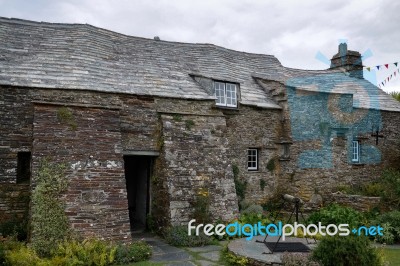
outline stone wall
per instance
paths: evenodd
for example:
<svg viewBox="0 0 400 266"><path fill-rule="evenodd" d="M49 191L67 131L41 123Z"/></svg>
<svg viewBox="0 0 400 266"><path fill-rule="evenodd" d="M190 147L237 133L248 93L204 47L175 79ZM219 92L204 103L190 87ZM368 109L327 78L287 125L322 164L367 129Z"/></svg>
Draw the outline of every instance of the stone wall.
<svg viewBox="0 0 400 266"><path fill-rule="evenodd" d="M66 174L69 180L69 186L63 197L66 204L66 211L71 227L84 236L94 236L102 238L118 240L129 239L129 220L122 152L119 114L119 110L46 104L35 104L34 112L33 147L33 173L37 172L39 161L45 158L49 160L67 164L68 168ZM33 183L36 178L33 174Z"/></svg>
<svg viewBox="0 0 400 266"><path fill-rule="evenodd" d="M69 166L68 175L71 181L69 189L64 196L67 206L66 212L73 227L85 234L106 235L110 238L121 239L129 234L129 226L123 155L143 151L153 151L160 154L155 160L151 181L151 214L160 226L186 223L193 215L194 202L199 191L207 191L210 198L210 209L214 219L230 220L237 215L238 206L233 177L233 166L239 169L239 178L247 183L246 199L260 203L265 202L276 193L287 192L301 197L306 201L330 194L337 186L356 185L378 179L382 167L399 167L400 146L398 134L400 126L400 116L396 112L352 110L352 95L342 95L292 91L279 82L264 82L262 85L283 110L264 109L242 105L237 109L217 108L212 100L190 100L136 96L121 94L79 91L1 87L0 100L0 111L3 120L0 129L0 172L1 192L0 217L7 219L16 214L21 215L27 208L27 201L18 201L29 193L29 185L16 183L17 152L32 151L33 177L40 159L49 156L52 160L67 162ZM247 171L247 148L256 148L260 151L258 171ZM353 164L350 160L350 145L354 136L361 142L361 163ZM380 125L380 133L385 136L379 139L378 146L369 128L371 121ZM350 113L357 122L355 127L346 125L346 113ZM284 156L285 147L289 147L289 156ZM10 187L13 193L6 192L3 188ZM345 117L342 122L336 122L338 117Z"/></svg>
<svg viewBox="0 0 400 266"><path fill-rule="evenodd" d="M273 195L276 188L280 154L280 135L281 131L280 114L280 110L267 110L244 106L240 106L239 111L235 110L224 110L227 127L226 134L229 140L230 149L228 150L229 158L233 165L237 166L239 173L239 179L247 182L247 186L245 198L254 202L261 202ZM249 148L258 148L258 170L254 171L248 170L247 159L248 161L247 152ZM268 169L273 163L273 169Z"/></svg>
<svg viewBox="0 0 400 266"><path fill-rule="evenodd" d="M16 223L23 223L23 220L26 219L30 198L29 181L17 182L17 162L18 152L26 152L31 150L32 142L33 105L24 99L29 90L20 88L1 87L0 100L0 192L0 223L8 221L12 221Z"/></svg>
<svg viewBox="0 0 400 266"><path fill-rule="evenodd" d="M228 158L229 143L226 137L226 123L224 117L220 115L166 114L161 114L162 126L162 137L163 171L157 182L162 182L164 189L168 191L169 207L169 216L171 224L183 224L193 218L194 205L199 192L206 192L210 199L210 211L213 219L221 219L227 221L233 219L238 209L232 171L232 166Z"/></svg>
<svg viewBox="0 0 400 266"><path fill-rule="evenodd" d="M374 208L379 206L380 201L380 197L370 197L358 195L349 195L337 193L331 193L333 194L327 196L325 200L326 203L334 202L345 206L351 207L359 211L367 212L370 211Z"/></svg>

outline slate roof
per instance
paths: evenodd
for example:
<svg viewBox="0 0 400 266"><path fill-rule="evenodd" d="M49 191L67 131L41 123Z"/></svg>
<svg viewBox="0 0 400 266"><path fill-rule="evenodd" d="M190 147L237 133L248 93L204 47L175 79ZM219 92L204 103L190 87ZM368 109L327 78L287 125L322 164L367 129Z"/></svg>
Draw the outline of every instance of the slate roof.
<svg viewBox="0 0 400 266"><path fill-rule="evenodd" d="M84 24L57 24L4 18L0 18L0 84L27 87L81 90L87 90L190 99L214 99L214 96L208 94L190 75L197 75L222 80L240 83L241 103L266 108L281 108L259 84L253 77L259 77L284 82L293 81L296 86L308 88L311 79L322 84L328 79L335 83L336 78L343 76L349 83L341 83L344 91L349 92L349 87L353 86L350 81L357 83L358 79L350 78L332 71L317 71L295 70L282 66L278 59L271 55L255 54L236 51L209 44L195 44L161 41L129 36ZM400 111L385 93L379 91L380 108ZM300 81L302 75L310 78ZM337 76L328 76L333 73ZM371 87L378 88L369 83Z"/></svg>

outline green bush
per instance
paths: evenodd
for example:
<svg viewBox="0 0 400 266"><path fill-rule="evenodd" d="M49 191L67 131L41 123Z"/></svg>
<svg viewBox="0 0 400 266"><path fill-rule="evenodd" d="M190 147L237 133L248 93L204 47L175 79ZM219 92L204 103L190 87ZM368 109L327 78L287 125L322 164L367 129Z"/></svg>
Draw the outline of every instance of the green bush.
<svg viewBox="0 0 400 266"><path fill-rule="evenodd" d="M40 257L44 257L49 256L58 243L62 242L68 234L69 229L68 222L64 209L64 205L60 198L60 194L67 188L68 182L67 178L64 175L65 166L58 164L53 164L43 159L40 164L35 181L36 185L32 193L32 213L31 222L32 232L31 243L32 247Z"/></svg>
<svg viewBox="0 0 400 266"><path fill-rule="evenodd" d="M241 214L238 220L239 223L242 224L256 224L259 222L260 222L265 225L265 224L269 224L271 221L267 216L262 213L264 212L255 212L260 208L255 209L254 210L252 206L259 206L257 205L252 205L244 211ZM260 205L260 207L262 211L262 207Z"/></svg>
<svg viewBox="0 0 400 266"><path fill-rule="evenodd" d="M82 241L73 240L67 241L60 244L57 249L53 254L53 258L52 259L54 265L55 262L60 263L63 265L77 265L98 266L111 265L114 261L117 247L109 244L107 242L96 239L86 239Z"/></svg>
<svg viewBox="0 0 400 266"><path fill-rule="evenodd" d="M232 167L233 174L236 193L238 197L239 203L242 202L244 199L245 201L245 195L247 187L247 181L240 178L239 173L240 175L240 172L239 168L235 163ZM239 208L241 205L239 204Z"/></svg>
<svg viewBox="0 0 400 266"><path fill-rule="evenodd" d="M151 247L146 242L142 241L137 241L127 245L125 244L121 244L117 246L117 248L115 256L115 262L118 264L124 264L148 260L151 256L152 252Z"/></svg>
<svg viewBox="0 0 400 266"><path fill-rule="evenodd" d="M210 197L207 189L200 189L197 194L195 200L192 205L194 210L193 217L198 223L208 223L211 221L210 204Z"/></svg>
<svg viewBox="0 0 400 266"><path fill-rule="evenodd" d="M188 232L188 227L186 226L174 226L167 229L165 234L165 238L168 243L174 246L183 246L188 247L201 246L208 245L213 243L213 239L211 237L207 236L202 232L200 232L199 236L193 235L196 233L194 232L193 231L189 237Z"/></svg>
<svg viewBox="0 0 400 266"><path fill-rule="evenodd" d="M29 248L24 245L21 246L5 252L5 265L20 266L34 266L38 265L41 261L41 260L38 256L34 250ZM44 263L40 264L43 265L47 265ZM49 265L51 264L46 264Z"/></svg>
<svg viewBox="0 0 400 266"><path fill-rule="evenodd" d="M320 221L322 225L335 224L349 224L350 227L354 227L366 224L366 219L362 213L351 208L338 205L335 203L323 208L318 211L311 214L308 219L308 224L318 224Z"/></svg>
<svg viewBox="0 0 400 266"><path fill-rule="evenodd" d="M51 255L47 258L40 258L33 248L19 242L8 242L0 248L4 250L4 257L2 261L0 259L0 265L25 266L67 266L74 265L97 266L101 266L110 265L118 261L116 259L117 246L111 244L107 242L96 239L88 239L81 241L74 240L64 241L55 247ZM140 258L145 259L149 257L149 249L151 253L150 247L144 243L140 243L136 250L129 245L129 249L128 255L134 254L136 259ZM133 260L128 261L133 263Z"/></svg>
<svg viewBox="0 0 400 266"><path fill-rule="evenodd" d="M19 241L25 241L27 238L27 223L26 219L18 219L17 217L13 217L11 220L4 222L0 224L0 233L3 237L16 236Z"/></svg>
<svg viewBox="0 0 400 266"><path fill-rule="evenodd" d="M377 249L371 246L371 244L367 237L350 235L348 236L327 236L322 239L312 253L312 258L325 266L357 266L361 265L372 266L378 266L383 265L382 258Z"/></svg>
<svg viewBox="0 0 400 266"><path fill-rule="evenodd" d="M381 182L384 188L381 195L384 206L384 207L388 207L390 209L399 210L400 208L400 171L398 171L391 169L389 169L384 171L381 177Z"/></svg>
<svg viewBox="0 0 400 266"><path fill-rule="evenodd" d="M242 266L244 266L249 265L249 261L248 258L234 254L235 253L230 252L227 246L225 246L221 251L221 255L220 260L222 265Z"/></svg>
<svg viewBox="0 0 400 266"><path fill-rule="evenodd" d="M384 228L383 232L383 236L378 236L377 235L376 240L381 243L391 244L396 243L400 243L400 211L393 211L391 212L385 213L377 217L371 224L374 225L379 225L383 227Z"/></svg>

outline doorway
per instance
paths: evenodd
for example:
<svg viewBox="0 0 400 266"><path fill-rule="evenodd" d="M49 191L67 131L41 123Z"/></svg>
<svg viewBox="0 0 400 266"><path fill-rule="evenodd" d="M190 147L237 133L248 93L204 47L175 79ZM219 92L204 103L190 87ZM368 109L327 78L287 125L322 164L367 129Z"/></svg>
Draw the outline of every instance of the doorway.
<svg viewBox="0 0 400 266"><path fill-rule="evenodd" d="M129 212L130 226L131 232L136 231L142 231L146 229L146 220L150 210L150 177L152 173L153 160L153 156L146 156L130 155L128 156L124 156L125 174L127 193Z"/></svg>

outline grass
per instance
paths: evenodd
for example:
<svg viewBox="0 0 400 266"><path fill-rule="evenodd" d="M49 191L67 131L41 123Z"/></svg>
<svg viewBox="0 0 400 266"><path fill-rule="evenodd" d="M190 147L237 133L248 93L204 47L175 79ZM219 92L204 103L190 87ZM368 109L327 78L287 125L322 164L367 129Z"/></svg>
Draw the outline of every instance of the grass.
<svg viewBox="0 0 400 266"><path fill-rule="evenodd" d="M396 249L388 247L387 247L383 249L383 251L385 258L386 261L389 262L389 265L394 265L392 266L399 265L400 265L400 249Z"/></svg>

